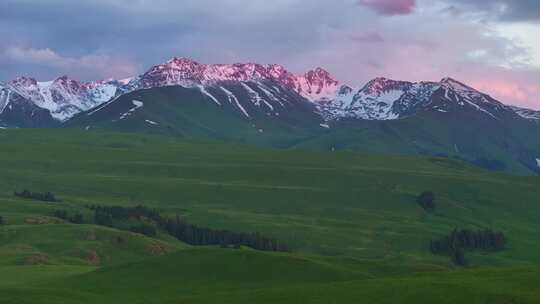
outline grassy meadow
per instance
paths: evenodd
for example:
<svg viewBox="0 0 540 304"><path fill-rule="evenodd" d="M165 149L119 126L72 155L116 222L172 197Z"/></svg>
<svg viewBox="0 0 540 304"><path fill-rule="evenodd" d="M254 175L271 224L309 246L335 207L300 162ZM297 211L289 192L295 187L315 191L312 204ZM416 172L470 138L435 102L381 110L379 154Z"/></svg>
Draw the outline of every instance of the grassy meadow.
<svg viewBox="0 0 540 304"><path fill-rule="evenodd" d="M0 130L0 214L4 223L0 228L0 303L351 303L540 303L540 263L540 178L513 176L485 171L461 162L442 158L383 156L346 152L310 152L299 150L274 150L222 143L189 141L163 136L62 129L58 130ZM161 232L153 238L117 229L93 225L93 212L84 206L93 204L126 206L145 205L172 217L178 214L192 223L217 229L251 232L257 231L288 243L292 253L261 252L246 248L237 249L187 245ZM507 248L499 253L467 252L467 267L455 267L448 257L431 255L428 242L457 229L492 229L504 232L508 240ZM18 198L12 192L23 189L53 192L61 201L45 202ZM416 202L417 194L427 190L436 193L436 209L427 213ZM86 224L75 225L54 217L53 212L59 209L82 213Z"/></svg>

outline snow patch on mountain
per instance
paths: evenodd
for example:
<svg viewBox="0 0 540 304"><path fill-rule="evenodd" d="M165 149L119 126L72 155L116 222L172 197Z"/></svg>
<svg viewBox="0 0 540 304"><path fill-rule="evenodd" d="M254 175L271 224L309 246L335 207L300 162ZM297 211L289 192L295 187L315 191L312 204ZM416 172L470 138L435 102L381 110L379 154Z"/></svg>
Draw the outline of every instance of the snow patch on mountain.
<svg viewBox="0 0 540 304"><path fill-rule="evenodd" d="M197 86L201 93L202 93L208 97L217 104L220 105L222 105L221 104L218 99L208 92L204 86L203 85L199 85Z"/></svg>
<svg viewBox="0 0 540 304"><path fill-rule="evenodd" d="M144 104L142 101L132 100L133 107L126 112L121 115L119 119L122 120L130 116L138 109L144 106Z"/></svg>
<svg viewBox="0 0 540 304"><path fill-rule="evenodd" d="M348 86L341 86L335 98L316 101L319 110L326 120L331 120L345 118L373 120L390 120L404 117L421 103L427 102L435 89L427 83L414 83L392 80L380 77L372 80L358 91Z"/></svg>
<svg viewBox="0 0 540 304"><path fill-rule="evenodd" d="M229 104L230 102L232 105L232 101L234 101L236 105L242 112L245 116L249 118L250 117L248 113L241 104L237 98L232 92L228 90L223 87L220 87L221 90L226 93L227 96L229 100Z"/></svg>
<svg viewBox="0 0 540 304"><path fill-rule="evenodd" d="M263 85L261 84L259 84L258 87L268 98L274 101L281 103L279 98L278 98L268 89Z"/></svg>
<svg viewBox="0 0 540 304"><path fill-rule="evenodd" d="M247 93L254 105L258 106L259 107L261 106L261 102L265 104L271 111L274 111L274 107L272 105L259 95L260 94L253 89L247 84L243 82L241 84L243 88L247 91ZM282 107L283 105L281 102L278 98L276 98L275 102L278 102Z"/></svg>
<svg viewBox="0 0 540 304"><path fill-rule="evenodd" d="M523 118L540 123L540 111L533 110L514 106L511 106L511 109L518 115Z"/></svg>
<svg viewBox="0 0 540 304"><path fill-rule="evenodd" d="M11 91L0 86L0 114L4 112L5 109L9 103Z"/></svg>
<svg viewBox="0 0 540 304"><path fill-rule="evenodd" d="M393 111L393 104L404 94L404 90L395 89L385 91L379 91L371 93L369 92L361 91L356 95L354 97L349 110L350 115L360 118L371 120L390 120L399 118L399 114Z"/></svg>

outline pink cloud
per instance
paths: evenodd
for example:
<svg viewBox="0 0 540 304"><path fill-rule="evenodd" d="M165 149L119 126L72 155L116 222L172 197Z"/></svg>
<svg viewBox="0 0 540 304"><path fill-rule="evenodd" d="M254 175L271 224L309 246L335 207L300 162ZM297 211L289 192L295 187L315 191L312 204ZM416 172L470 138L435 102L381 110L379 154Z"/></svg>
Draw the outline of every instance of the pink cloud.
<svg viewBox="0 0 540 304"><path fill-rule="evenodd" d="M520 79L516 79L515 75L507 75L507 78L503 79L481 79L477 80L471 79L470 84L477 89L484 92L501 101L519 105L536 109L540 108L540 104L537 103L540 99L540 85Z"/></svg>
<svg viewBox="0 0 540 304"><path fill-rule="evenodd" d="M412 13L416 7L416 0L359 0L359 4L368 7L376 12L381 15L393 16L394 15L407 15Z"/></svg>

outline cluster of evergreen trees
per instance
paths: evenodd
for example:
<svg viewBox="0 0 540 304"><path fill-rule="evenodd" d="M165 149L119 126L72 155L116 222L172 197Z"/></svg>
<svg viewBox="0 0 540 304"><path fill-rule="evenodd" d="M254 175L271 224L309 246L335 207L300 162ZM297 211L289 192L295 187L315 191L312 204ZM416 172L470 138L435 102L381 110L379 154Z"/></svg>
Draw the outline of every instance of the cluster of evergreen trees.
<svg viewBox="0 0 540 304"><path fill-rule="evenodd" d="M63 210L57 210L54 212L54 216L61 219L68 221L75 224L83 224L84 222L83 214L77 213L70 215L69 215L67 211Z"/></svg>
<svg viewBox="0 0 540 304"><path fill-rule="evenodd" d="M237 246L244 246L259 250L268 251L277 251L286 252L290 251L288 245L274 239L264 236L257 232L255 233L242 233L225 230L216 230L204 227L199 227L195 225L187 223L178 216L174 219L167 219L164 229L171 235L182 241L192 245L220 245L223 247L227 247L228 245Z"/></svg>
<svg viewBox="0 0 540 304"><path fill-rule="evenodd" d="M160 214L156 209L150 208L140 205L133 207L109 206L89 205L88 208L95 211L97 213L108 215L113 219L128 219L132 218L137 219L141 219L145 218L157 222L163 219Z"/></svg>
<svg viewBox="0 0 540 304"><path fill-rule="evenodd" d="M4 224L4 220L2 216L0 216L0 225L3 225Z"/></svg>
<svg viewBox="0 0 540 304"><path fill-rule="evenodd" d="M422 193L417 197L417 202L423 209L427 211L431 211L435 209L435 194L430 191L426 191Z"/></svg>
<svg viewBox="0 0 540 304"><path fill-rule="evenodd" d="M140 224L131 226L130 229L131 232L142 234L150 237L154 237L157 235L157 231L155 227L154 226L142 223Z"/></svg>
<svg viewBox="0 0 540 304"><path fill-rule="evenodd" d="M216 230L187 223L178 216L174 219L164 217L155 209L148 208L140 205L135 207L105 206L92 205L87 207L95 211L95 223L99 225L112 226L114 220L136 219L150 221L154 223L155 227L147 224L143 224L130 227L131 231L151 236L155 236L157 232L156 227L165 231L170 235L182 241L192 245L201 245L246 246L254 249L268 251L289 251L289 247L285 244L276 240L262 235L258 233L242 233L225 230Z"/></svg>
<svg viewBox="0 0 540 304"><path fill-rule="evenodd" d="M38 192L34 192L24 189L26 190L24 190L20 192L15 191L14 194L16 196L21 197L26 199L30 199L48 202L57 202L57 199L56 199L54 194L50 192L43 192L45 193Z"/></svg>
<svg viewBox="0 0 540 304"><path fill-rule="evenodd" d="M465 251L470 251L479 250L489 252L494 252L504 250L507 241L504 233L491 230L490 229L476 231L470 230L454 230L449 235L444 236L437 240L432 240L430 243L430 249L433 254L443 255L447 255L451 257L454 263L461 266L466 264L465 257Z"/></svg>
<svg viewBox="0 0 540 304"><path fill-rule="evenodd" d="M105 206L91 205L87 207L95 212L94 220L97 225L109 226L109 227L113 226L113 220L122 220L133 219L142 220L144 219L152 221L158 224L162 224L166 221L164 220L156 209L147 208L147 207L139 205L135 207L106 206ZM137 229L141 227L131 227Z"/></svg>

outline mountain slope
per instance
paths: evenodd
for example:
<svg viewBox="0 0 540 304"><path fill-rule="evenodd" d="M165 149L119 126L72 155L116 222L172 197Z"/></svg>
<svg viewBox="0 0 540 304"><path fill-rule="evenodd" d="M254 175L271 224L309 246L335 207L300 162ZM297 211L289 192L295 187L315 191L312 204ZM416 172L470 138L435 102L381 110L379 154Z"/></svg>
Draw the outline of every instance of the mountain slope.
<svg viewBox="0 0 540 304"><path fill-rule="evenodd" d="M283 89L279 84L271 82L238 82L222 81L213 85L189 87L173 86L140 90L125 94L101 106L78 115L64 124L65 127L79 127L87 129L102 128L129 131L144 131L177 135L194 138L209 138L260 143L271 142L271 146L288 146L294 143L300 138L312 136L322 129L322 120L315 112L314 106L296 94Z"/></svg>

